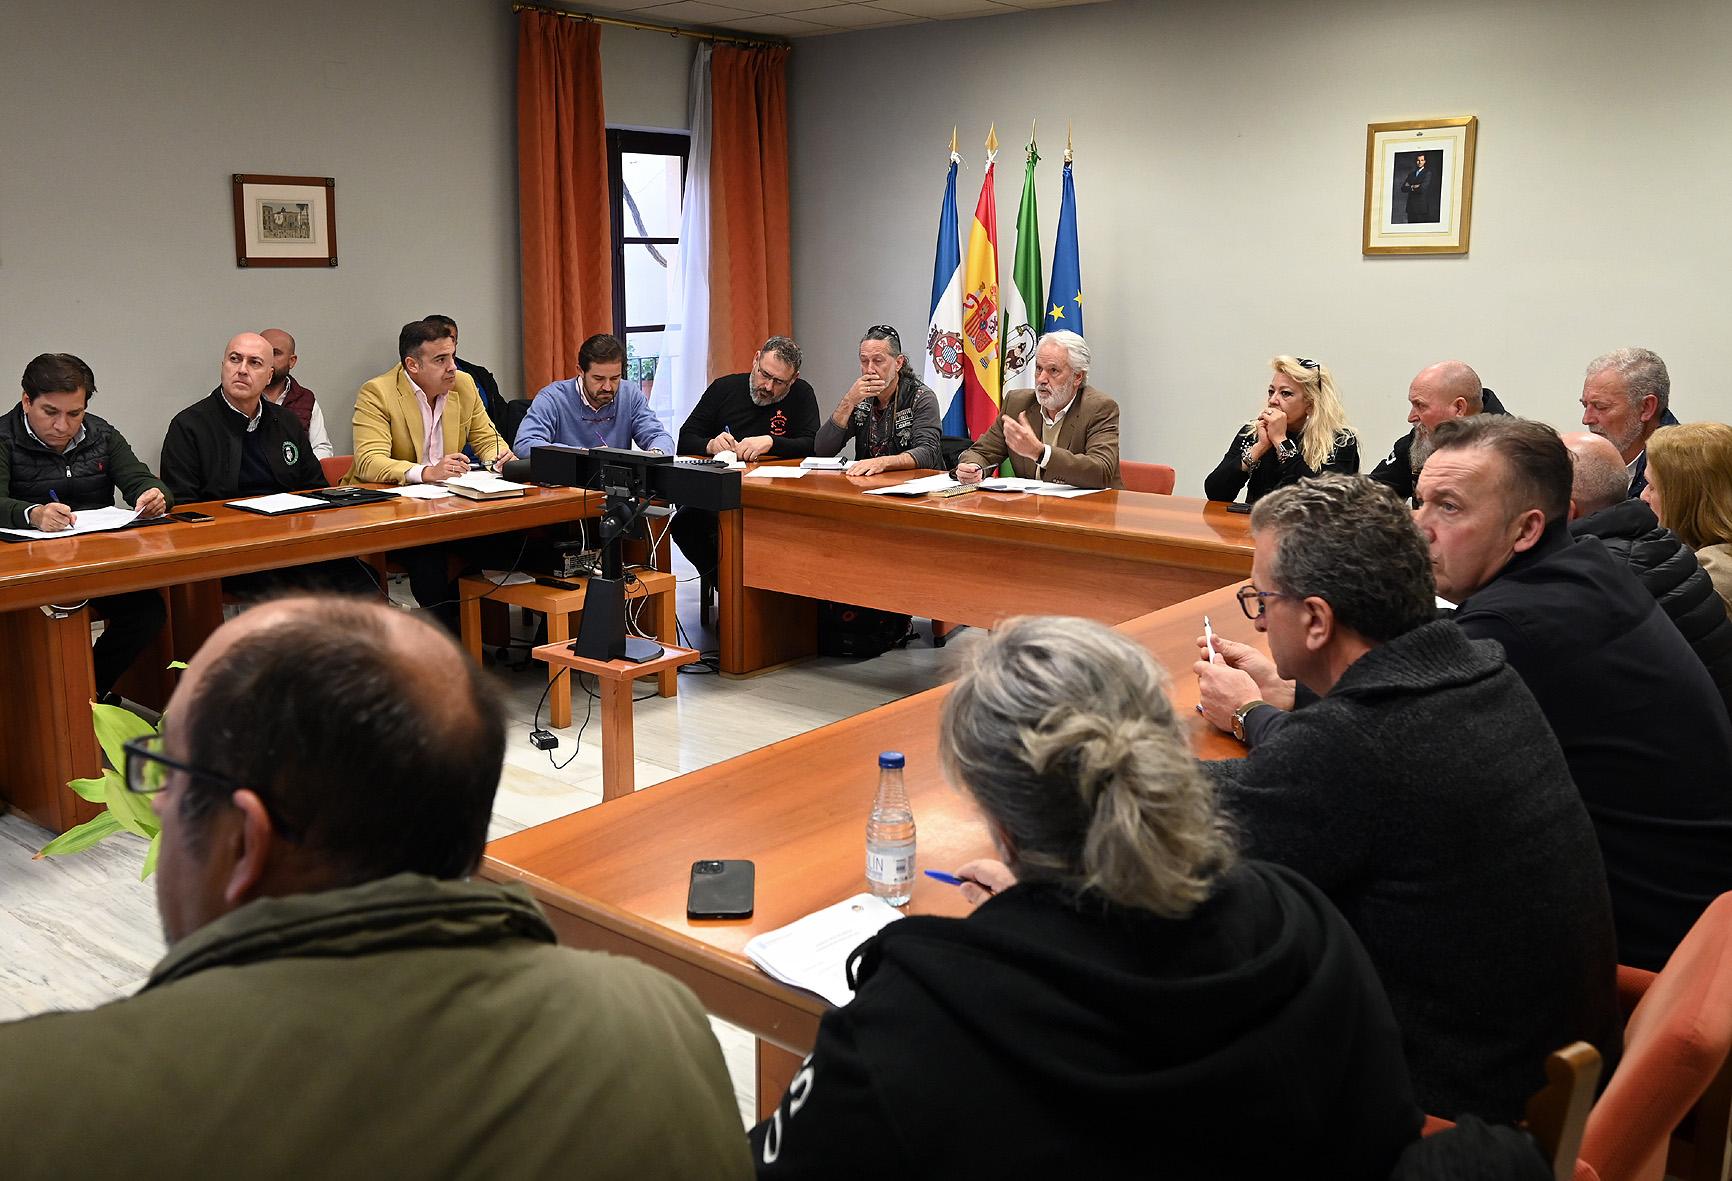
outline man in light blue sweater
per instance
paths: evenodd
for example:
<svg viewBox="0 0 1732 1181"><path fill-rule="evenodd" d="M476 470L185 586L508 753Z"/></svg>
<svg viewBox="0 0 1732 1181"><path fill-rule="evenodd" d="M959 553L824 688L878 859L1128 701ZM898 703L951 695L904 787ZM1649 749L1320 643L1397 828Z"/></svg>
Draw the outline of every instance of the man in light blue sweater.
<svg viewBox="0 0 1732 1181"><path fill-rule="evenodd" d="M585 340L579 351L579 376L546 386L536 394L514 440L514 453L527 459L535 446L550 444L585 448L602 446L629 450L634 444L640 449L673 454L675 441L650 408L647 397L637 382L622 379L627 351L617 338L601 333Z"/></svg>

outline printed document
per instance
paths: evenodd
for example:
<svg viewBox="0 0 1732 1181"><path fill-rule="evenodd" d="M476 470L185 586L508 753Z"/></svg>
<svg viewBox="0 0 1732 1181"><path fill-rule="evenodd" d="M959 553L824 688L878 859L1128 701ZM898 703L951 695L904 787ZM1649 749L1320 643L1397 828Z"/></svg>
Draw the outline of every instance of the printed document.
<svg viewBox="0 0 1732 1181"><path fill-rule="evenodd" d="M854 996L847 983L846 962L852 951L887 924L903 916L899 910L871 894L863 893L811 914L791 924L753 938L745 946L746 955L770 976L784 983L815 992L838 1007L847 1004Z"/></svg>
<svg viewBox="0 0 1732 1181"><path fill-rule="evenodd" d="M867 489L865 494L878 495L919 496L960 486L960 482L945 473L941 473L931 476L923 477L884 487Z"/></svg>
<svg viewBox="0 0 1732 1181"><path fill-rule="evenodd" d="M138 519L139 513L132 509L113 507L74 511L75 523L67 529L55 531L45 531L28 528L9 528L0 530L11 536L36 540L53 539L121 529Z"/></svg>

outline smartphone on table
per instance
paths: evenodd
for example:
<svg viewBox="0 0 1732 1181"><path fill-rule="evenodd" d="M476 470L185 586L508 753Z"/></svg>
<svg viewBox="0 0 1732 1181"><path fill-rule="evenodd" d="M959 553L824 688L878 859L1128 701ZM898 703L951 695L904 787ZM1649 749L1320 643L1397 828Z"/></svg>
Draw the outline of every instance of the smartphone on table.
<svg viewBox="0 0 1732 1181"><path fill-rule="evenodd" d="M687 910L688 919L740 919L753 917L754 909L755 867L753 861L711 859L693 862L691 866Z"/></svg>

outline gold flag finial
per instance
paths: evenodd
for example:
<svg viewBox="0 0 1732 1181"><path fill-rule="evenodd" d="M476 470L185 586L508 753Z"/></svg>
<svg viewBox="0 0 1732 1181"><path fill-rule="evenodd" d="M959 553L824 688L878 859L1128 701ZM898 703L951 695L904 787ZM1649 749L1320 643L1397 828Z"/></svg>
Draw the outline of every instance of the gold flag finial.
<svg viewBox="0 0 1732 1181"><path fill-rule="evenodd" d="M950 143L950 154L955 155L958 151L958 134L957 127L953 125L952 137Z"/></svg>
<svg viewBox="0 0 1732 1181"><path fill-rule="evenodd" d="M1073 162L1072 135L1072 124L1067 120L1067 138L1066 149L1064 155L1064 162L1068 164Z"/></svg>
<svg viewBox="0 0 1732 1181"><path fill-rule="evenodd" d="M996 135L996 126L994 122L989 128L989 133L985 143L986 150L990 153L995 153L999 147Z"/></svg>

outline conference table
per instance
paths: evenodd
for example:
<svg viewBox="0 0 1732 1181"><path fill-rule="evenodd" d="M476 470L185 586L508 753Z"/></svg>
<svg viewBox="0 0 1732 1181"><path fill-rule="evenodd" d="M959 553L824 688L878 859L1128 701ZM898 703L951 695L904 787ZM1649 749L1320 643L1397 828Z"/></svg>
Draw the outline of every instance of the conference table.
<svg viewBox="0 0 1732 1181"><path fill-rule="evenodd" d="M0 729L0 796L29 818L58 833L101 812L65 787L68 779L100 775L101 757L92 727L90 705L94 692L88 607L52 611L50 604L78 605L93 597L166 587L172 612L163 636L135 664L141 693L147 704L161 706L173 681L164 669L170 659L187 659L222 619L222 577L539 527L599 513L599 495L579 489L531 487L523 497L477 502L455 496L431 501L408 498L265 517L215 502L177 506L210 514L210 523L171 522L57 539L0 544L0 682L7 686L7 721Z"/></svg>
<svg viewBox="0 0 1732 1181"><path fill-rule="evenodd" d="M779 983L757 969L743 952L748 940L864 890L864 830L877 782L877 754L888 747L906 754L905 778L918 829L918 867L950 869L994 851L972 802L945 783L938 756L938 717L948 686L939 687L499 840L489 845L482 873L493 880L524 882L543 906L562 944L631 956L667 972L690 986L709 1011L757 1037L759 1112L768 1113L812 1045L827 1003L818 996ZM1146 647L1171 675L1171 695L1200 757L1237 757L1244 749L1198 716L1194 664L1204 613L1220 635L1261 646L1262 638L1234 600L1235 583L1122 623L1118 629ZM756 864L756 911L745 921L691 921L684 912L690 863L715 858L748 858ZM969 910L958 889L918 875L908 913L960 916Z"/></svg>
<svg viewBox="0 0 1732 1181"><path fill-rule="evenodd" d="M722 672L737 675L754 673L816 653L816 600L825 599L959 624L990 626L1012 614L1068 613L1114 625L1248 576L1250 565L1249 517L1204 500L1118 490L1069 499L978 491L946 498L869 495L867 491L932 473L906 470L872 478L814 471L796 479L754 477L749 470L742 480L741 509L719 514L718 611Z"/></svg>

